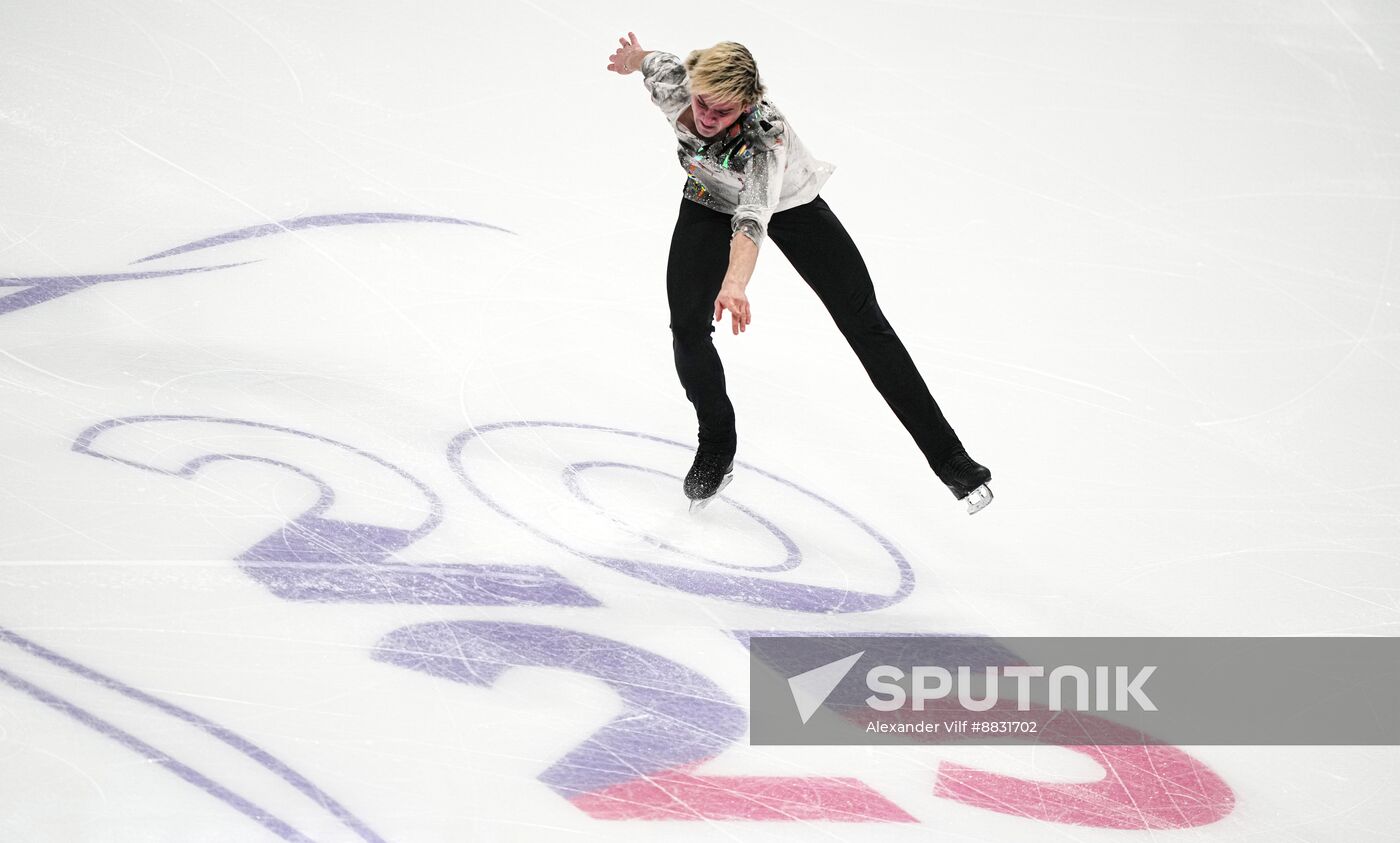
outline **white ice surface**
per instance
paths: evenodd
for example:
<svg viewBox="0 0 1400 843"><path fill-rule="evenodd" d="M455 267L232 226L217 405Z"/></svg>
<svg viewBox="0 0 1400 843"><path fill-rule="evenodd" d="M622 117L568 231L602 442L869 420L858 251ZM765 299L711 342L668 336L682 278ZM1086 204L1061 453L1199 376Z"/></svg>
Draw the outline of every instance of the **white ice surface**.
<svg viewBox="0 0 1400 843"><path fill-rule="evenodd" d="M385 841L509 840L1390 841L1400 820L1396 748L1187 747L1234 791L1234 810L1209 826L1129 831L1008 816L935 796L939 765L954 762L1029 779L1094 780L1102 770L1065 749L733 747L696 771L707 776L857 777L917 822L597 820L536 778L623 709L607 684L564 670L508 670L490 688L467 686L370 659L394 629L433 622L504 621L586 632L668 657L745 701L748 659L727 630L955 632L1000 635L1396 635L1400 605L1400 8L1384 0L1114 1L609 3L95 2L4 0L0 4L0 278L83 276L244 263L230 269L99 284L0 316L0 628L239 735L314 784ZM677 482L689 455L656 440L566 428L507 428L470 440L456 464L448 450L462 432L525 419L591 425L690 442L695 421L673 371L663 282L682 179L669 130L639 81L603 70L619 36L631 29L646 47L680 53L729 38L751 47L774 97L815 155L839 167L822 193L861 247L883 306L970 452L994 471L995 503L971 519L934 478L811 292L769 243L749 289L756 318L746 335L716 332L739 417L742 461L812 491L862 520L908 560L915 586L907 598L868 613L816 614L750 605L645 583L588 558L603 553L720 571L783 566L784 545L733 508L687 517ZM0 653L0 839L18 841L276 840L277 831L36 695L36 688L117 726L319 841L366 839L279 776L200 729L4 640ZM91 425L132 416L219 417L271 427L189 421L109 431L107 454L175 469L201 454L240 453L301 466L336 489L331 518L413 531L440 500L442 523L393 554L391 563L547 566L603 604L595 607L369 604L282 600L233 561L318 500L311 479L267 462L221 460L184 479L73 450ZM900 582L889 552L827 509L742 467L729 491L803 546L803 565L753 577L891 595ZM136 259L221 233L301 217L368 212L446 216L508 229L409 223L306 228L135 264ZM457 466L534 530L521 527L466 488ZM390 469L321 440L354 446L418 478L429 494ZM569 494L567 465L611 461L571 475L594 507Z"/></svg>

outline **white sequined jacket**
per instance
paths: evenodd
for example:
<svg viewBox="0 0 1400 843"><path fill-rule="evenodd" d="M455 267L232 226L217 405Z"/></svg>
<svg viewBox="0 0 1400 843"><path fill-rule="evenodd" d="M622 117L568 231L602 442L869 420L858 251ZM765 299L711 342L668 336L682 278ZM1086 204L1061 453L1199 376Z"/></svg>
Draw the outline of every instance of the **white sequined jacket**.
<svg viewBox="0 0 1400 843"><path fill-rule="evenodd" d="M643 80L654 104L660 108L672 125L679 142L677 156L687 175L683 197L731 216L731 232L743 231L756 244L761 244L773 214L814 200L836 166L811 157L782 113L766 98L719 137L703 138L691 132L678 120L690 104L690 81L683 63L676 55L656 50L647 55L641 66Z"/></svg>

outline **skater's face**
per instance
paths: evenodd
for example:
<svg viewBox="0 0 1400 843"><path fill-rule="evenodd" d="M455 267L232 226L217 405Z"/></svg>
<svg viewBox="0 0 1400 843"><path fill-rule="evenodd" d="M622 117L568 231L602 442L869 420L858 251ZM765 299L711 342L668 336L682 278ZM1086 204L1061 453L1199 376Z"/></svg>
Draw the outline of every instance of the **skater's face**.
<svg viewBox="0 0 1400 843"><path fill-rule="evenodd" d="M691 98L692 115L698 134L703 137L713 137L727 130L745 112L742 103L724 101L704 91L693 91Z"/></svg>

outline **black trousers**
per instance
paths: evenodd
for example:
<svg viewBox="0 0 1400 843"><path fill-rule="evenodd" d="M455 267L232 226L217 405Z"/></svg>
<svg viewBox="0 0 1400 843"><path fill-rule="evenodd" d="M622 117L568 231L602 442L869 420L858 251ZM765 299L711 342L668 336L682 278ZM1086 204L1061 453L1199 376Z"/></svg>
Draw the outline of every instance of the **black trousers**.
<svg viewBox="0 0 1400 843"><path fill-rule="evenodd" d="M867 371L873 383L933 467L960 444L901 341L878 306L871 278L858 248L826 202L819 195L810 202L772 215L767 235L817 295ZM723 368L712 338L714 303L728 267L731 231L730 216L682 198L668 258L667 287L675 364L682 385L698 416L700 444L731 451L736 445L735 411L727 395ZM804 412L821 412L819 403Z"/></svg>

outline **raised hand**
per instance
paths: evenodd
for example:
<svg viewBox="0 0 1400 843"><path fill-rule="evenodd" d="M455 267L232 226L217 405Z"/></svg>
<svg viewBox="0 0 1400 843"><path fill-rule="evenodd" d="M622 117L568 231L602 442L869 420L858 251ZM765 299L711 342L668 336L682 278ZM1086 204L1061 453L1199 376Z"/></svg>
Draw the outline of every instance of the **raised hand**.
<svg viewBox="0 0 1400 843"><path fill-rule="evenodd" d="M607 69L625 76L640 69L641 63L646 51L639 43L634 33L629 32L630 44L628 39L624 38L618 39L621 45L610 58Z"/></svg>

